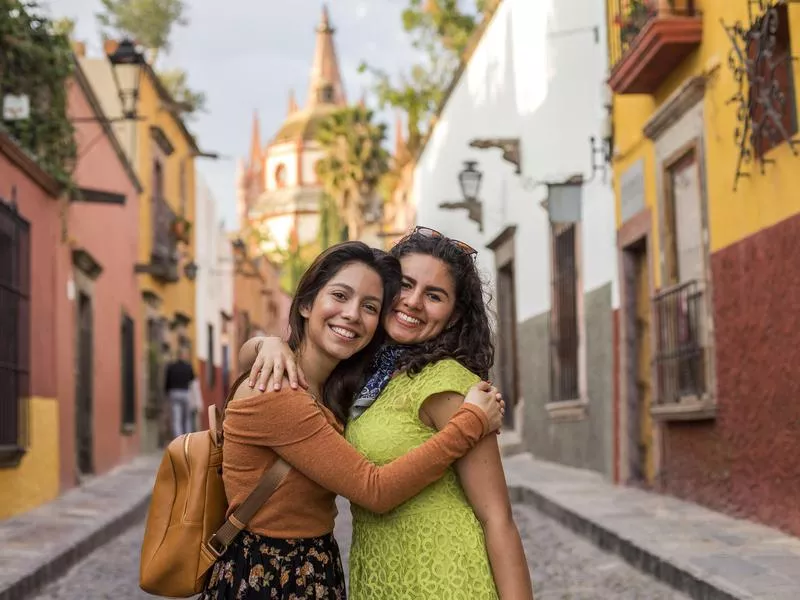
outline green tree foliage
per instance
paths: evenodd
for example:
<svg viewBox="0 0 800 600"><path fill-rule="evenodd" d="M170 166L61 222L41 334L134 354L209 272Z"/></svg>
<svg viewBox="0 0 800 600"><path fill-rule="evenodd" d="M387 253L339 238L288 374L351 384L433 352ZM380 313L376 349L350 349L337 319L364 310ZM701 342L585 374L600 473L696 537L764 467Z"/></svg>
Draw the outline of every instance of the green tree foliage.
<svg viewBox="0 0 800 600"><path fill-rule="evenodd" d="M131 37L147 49L148 61L154 67L161 52L170 50L170 40L174 27L188 25L187 9L185 0L101 0L103 11L95 16L104 31L111 30ZM206 93L193 91L189 86L187 73L181 69L160 70L158 76L183 113L188 114L206 111Z"/></svg>
<svg viewBox="0 0 800 600"><path fill-rule="evenodd" d="M375 90L381 109L390 106L406 113L408 126L407 146L412 155L416 153L429 129L434 114L441 103L445 92L457 70L462 57L477 26L496 8L500 0L470 0L464 8L465 2L456 0L408 0L409 4L402 14L403 28L409 36L412 47L419 52L420 60L407 71L394 78L384 70L362 63L360 70L371 73L375 80Z"/></svg>
<svg viewBox="0 0 800 600"><path fill-rule="evenodd" d="M95 15L102 28L129 35L148 50L150 63L155 64L160 52L170 49L170 37L174 26L188 24L185 0L100 0L104 11Z"/></svg>
<svg viewBox="0 0 800 600"><path fill-rule="evenodd" d="M389 171L390 156L383 146L386 139L386 125L373 123L374 112L362 106L353 106L336 111L320 124L316 137L325 155L317 162L317 173L325 191L334 202L337 212L342 215L347 226L349 239L358 239L365 223L368 211L374 208L375 193L382 177Z"/></svg>
<svg viewBox="0 0 800 600"><path fill-rule="evenodd" d="M53 29L54 33L65 36L69 39L71 39L74 33L76 25L75 21L72 19L64 17L53 21Z"/></svg>
<svg viewBox="0 0 800 600"><path fill-rule="evenodd" d="M320 220L318 241L319 241L320 250L324 250L346 239L346 229L338 212L334 201L328 194L324 194L320 202Z"/></svg>
<svg viewBox="0 0 800 600"><path fill-rule="evenodd" d="M181 105L183 112L190 114L201 112L205 112L206 108L207 99L204 92L194 92L188 85L188 77L186 72L181 69L160 70L158 76L161 81L174 100Z"/></svg>
<svg viewBox="0 0 800 600"><path fill-rule="evenodd" d="M62 183L69 185L76 158L76 147L73 127L67 116L69 80L73 69L72 52L69 40L63 32L57 32L54 24L31 3L19 0L0 0L0 42L2 46L0 57L0 96L13 95L28 95L30 102L30 118L4 122L3 127L50 172Z"/></svg>

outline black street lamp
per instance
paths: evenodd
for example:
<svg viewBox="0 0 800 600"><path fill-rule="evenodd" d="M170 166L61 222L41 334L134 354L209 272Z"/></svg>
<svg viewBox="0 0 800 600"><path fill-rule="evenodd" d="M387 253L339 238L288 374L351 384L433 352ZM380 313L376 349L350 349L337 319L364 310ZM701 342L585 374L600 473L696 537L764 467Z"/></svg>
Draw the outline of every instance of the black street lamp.
<svg viewBox="0 0 800 600"><path fill-rule="evenodd" d="M477 161L465 161L465 167L458 175L459 182L463 198L465 202L474 202L478 200L479 192L483 174L482 172L476 169Z"/></svg>
<svg viewBox="0 0 800 600"><path fill-rule="evenodd" d="M478 225L479 231L483 231L482 210L482 206L479 197L480 186L483 174L476 167L478 161L465 161L464 167L458 176L459 183L461 190L463 201L459 202L440 202L439 207L446 210L467 209L467 217Z"/></svg>
<svg viewBox="0 0 800 600"><path fill-rule="evenodd" d="M138 103L139 89L141 77L141 68L146 62L143 54L136 46L130 38L122 40L108 59L111 64L114 81L120 100L122 110L123 120L134 120L138 117L136 111ZM129 85L123 86L120 80L120 70L126 67L134 67L136 71L132 76L132 80Z"/></svg>
<svg viewBox="0 0 800 600"><path fill-rule="evenodd" d="M107 55L111 67L111 71L115 87L120 101L121 111L121 116L113 118L99 117L79 117L71 119L72 122L95 122L99 121L112 122L138 120L137 110L140 84L142 73L142 67L147 64L144 55L131 39L126 38L117 45L113 52Z"/></svg>

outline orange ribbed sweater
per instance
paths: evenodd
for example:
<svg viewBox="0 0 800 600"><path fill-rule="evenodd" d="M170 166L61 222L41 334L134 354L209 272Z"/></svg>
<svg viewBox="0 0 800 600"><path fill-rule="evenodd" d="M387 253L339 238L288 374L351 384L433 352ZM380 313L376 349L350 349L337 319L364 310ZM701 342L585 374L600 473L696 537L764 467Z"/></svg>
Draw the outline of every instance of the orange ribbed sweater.
<svg viewBox="0 0 800 600"><path fill-rule="evenodd" d="M264 471L274 463L278 455L293 467L283 482L247 526L248 530L261 535L279 538L315 537L332 532L336 515L335 496L341 495L373 512L386 512L417 494L426 486L443 476L448 466L468 452L488 431L488 421L484 412L474 405L464 404L443 430L423 444L392 463L379 467L370 462L344 439L342 427L331 412L306 392L289 389L233 400L228 404L224 420L223 479L231 513L254 488Z"/></svg>

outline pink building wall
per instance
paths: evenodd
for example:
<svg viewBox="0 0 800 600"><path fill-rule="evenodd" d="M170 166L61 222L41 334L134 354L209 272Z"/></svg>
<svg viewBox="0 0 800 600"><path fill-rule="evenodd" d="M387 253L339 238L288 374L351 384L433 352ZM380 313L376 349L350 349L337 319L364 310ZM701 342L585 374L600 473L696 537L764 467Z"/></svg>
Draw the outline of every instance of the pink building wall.
<svg viewBox="0 0 800 600"><path fill-rule="evenodd" d="M57 293L56 255L59 249L59 201L55 198L56 190L48 190L8 158L6 152L0 148L0 196L6 203L15 199L18 213L30 224L31 272L31 340L30 391L32 396L54 398L58 396L57 376L56 311L53 300ZM17 146L3 136L0 146ZM47 180L52 185L52 180L47 176ZM36 171L43 174L37 167Z"/></svg>
<svg viewBox="0 0 800 600"><path fill-rule="evenodd" d="M110 138L99 122L75 122L79 158L73 176L77 187L123 196L124 203L73 201L69 206L67 227L69 251L59 268L60 289L65 291L74 279L71 250L84 249L101 265L102 271L93 283L94 335L93 362L93 451L95 473L103 473L135 456L140 450L143 344L143 319L140 289L134 270L138 255L139 192ZM62 489L76 484L75 414L76 308L76 294L60 293L59 297L60 355L59 382L61 402L61 475ZM134 377L136 388L135 427L130 431L122 431L123 398L121 347L121 326L123 312L134 320ZM72 118L96 116L83 87L74 79L68 89L69 113Z"/></svg>

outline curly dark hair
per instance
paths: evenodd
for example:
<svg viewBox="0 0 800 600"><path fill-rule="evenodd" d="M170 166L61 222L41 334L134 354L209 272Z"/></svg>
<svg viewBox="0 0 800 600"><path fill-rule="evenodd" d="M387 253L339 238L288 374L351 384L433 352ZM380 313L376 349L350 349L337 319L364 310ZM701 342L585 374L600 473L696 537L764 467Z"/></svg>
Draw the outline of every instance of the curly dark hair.
<svg viewBox="0 0 800 600"><path fill-rule="evenodd" d="M287 342L292 351L297 352L306 336L306 320L301 314L301 309L311 307L320 291L342 268L353 263L361 263L377 272L383 283L383 295L381 313L378 327L373 338L366 347L349 358L340 362L325 382L322 401L341 422L345 422L351 405L362 381L364 372L385 340L385 331L382 324L400 289L402 275L398 260L384 251L371 248L360 241L348 241L330 247L318 256L300 279L289 313L290 334Z"/></svg>
<svg viewBox="0 0 800 600"><path fill-rule="evenodd" d="M429 237L418 234L412 234L396 244L390 253L398 259L411 254L423 254L441 260L447 267L455 286L455 300L454 315L457 321L435 338L411 347L398 362L398 369L413 375L420 372L425 366L446 358L452 358L483 379L487 379L494 360L494 352L489 315L484 296L484 286L473 258L446 238Z"/></svg>

